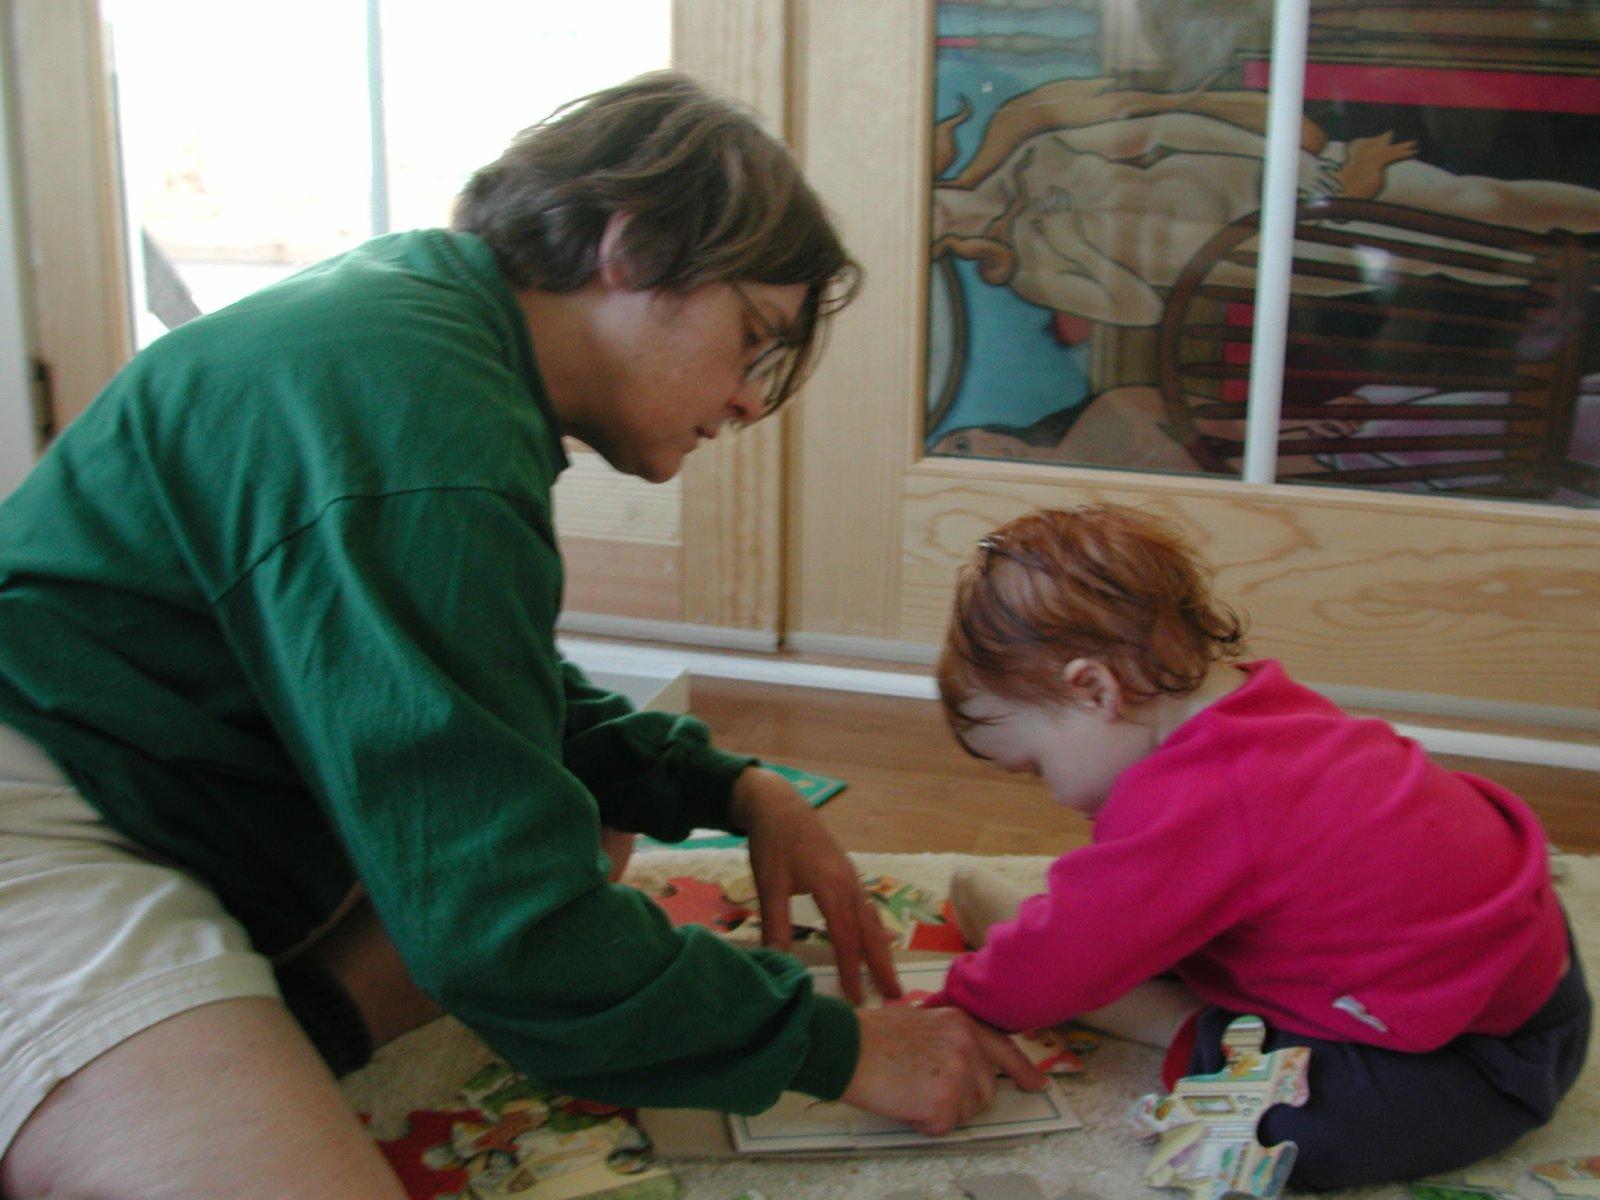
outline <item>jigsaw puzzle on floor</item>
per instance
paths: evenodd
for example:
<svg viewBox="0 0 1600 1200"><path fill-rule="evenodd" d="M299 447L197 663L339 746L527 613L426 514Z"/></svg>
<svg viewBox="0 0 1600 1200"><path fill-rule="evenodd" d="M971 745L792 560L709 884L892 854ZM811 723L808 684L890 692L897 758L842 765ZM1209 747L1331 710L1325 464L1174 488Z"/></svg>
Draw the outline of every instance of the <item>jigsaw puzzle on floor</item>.
<svg viewBox="0 0 1600 1200"><path fill-rule="evenodd" d="M758 945L761 935L759 904L753 878L747 875L727 886L686 876L673 876L652 897L675 925L702 924L742 944ZM889 876L871 876L861 882L873 900L885 929L895 936L894 948L956 954L966 949L947 901L938 904L927 892ZM796 941L827 940L823 916L810 896L800 895L791 900L792 935Z"/></svg>
<svg viewBox="0 0 1600 1200"><path fill-rule="evenodd" d="M459 1108L412 1111L407 1135L378 1142L412 1200L572 1200L602 1196L610 1200L677 1200L683 1193L676 1176L652 1163L649 1141L624 1109L559 1095L496 1063L477 1072L461 1089Z"/></svg>

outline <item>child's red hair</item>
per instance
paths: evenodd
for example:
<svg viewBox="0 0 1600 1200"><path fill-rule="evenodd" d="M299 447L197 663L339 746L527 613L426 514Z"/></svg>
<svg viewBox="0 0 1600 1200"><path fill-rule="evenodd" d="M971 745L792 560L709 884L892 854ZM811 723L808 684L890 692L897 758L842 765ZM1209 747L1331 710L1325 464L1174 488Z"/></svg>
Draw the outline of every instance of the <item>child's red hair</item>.
<svg viewBox="0 0 1600 1200"><path fill-rule="evenodd" d="M1063 675L1067 664L1080 657L1100 661L1112 671L1129 700L1136 703L1163 694L1183 695L1202 684L1213 662L1237 657L1243 651L1242 625L1232 609L1213 598L1206 568L1180 532L1165 521L1130 507L1109 504L1062 510L1039 510L1009 522L981 540L974 557L960 572L952 618L936 673L946 713L957 733L973 724L960 710L979 692L1022 704L1062 704L1067 698Z"/></svg>

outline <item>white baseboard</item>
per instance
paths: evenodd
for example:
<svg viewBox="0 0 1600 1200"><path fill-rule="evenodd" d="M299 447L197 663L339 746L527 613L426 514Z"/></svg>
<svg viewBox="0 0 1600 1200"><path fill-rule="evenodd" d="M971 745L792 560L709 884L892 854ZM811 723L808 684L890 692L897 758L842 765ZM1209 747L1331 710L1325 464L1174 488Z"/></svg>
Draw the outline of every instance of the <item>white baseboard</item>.
<svg viewBox="0 0 1600 1200"><path fill-rule="evenodd" d="M564 637L559 641L563 653L586 668L600 671L667 674L684 671L694 675L792 687L802 687L928 700L937 699L936 683L928 674L821 665L698 650L586 642ZM1554 740L1506 736L1406 724L1395 726L1402 735L1412 738L1432 753L1600 772L1600 746Z"/></svg>
<svg viewBox="0 0 1600 1200"><path fill-rule="evenodd" d="M557 631L564 633L661 641L761 653L776 652L780 646L779 636L773 631L750 630L659 620L577 612L563 612L557 620Z"/></svg>
<svg viewBox="0 0 1600 1200"><path fill-rule="evenodd" d="M933 644L856 636L798 632L789 634L784 641L785 647L802 653L824 654L833 656L864 658L923 666L932 666L937 660L941 648Z"/></svg>
<svg viewBox="0 0 1600 1200"><path fill-rule="evenodd" d="M923 699L938 698L933 678L923 673L891 672L793 662L776 658L754 657L685 648L597 643L563 636L558 639L562 653L586 669L619 673L688 671L690 675L761 683Z"/></svg>

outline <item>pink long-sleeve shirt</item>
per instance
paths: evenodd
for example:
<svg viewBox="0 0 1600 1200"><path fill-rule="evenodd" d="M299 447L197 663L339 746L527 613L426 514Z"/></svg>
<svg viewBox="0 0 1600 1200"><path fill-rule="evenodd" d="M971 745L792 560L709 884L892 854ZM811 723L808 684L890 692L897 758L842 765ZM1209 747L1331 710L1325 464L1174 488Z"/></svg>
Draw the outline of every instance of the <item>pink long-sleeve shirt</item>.
<svg viewBox="0 0 1600 1200"><path fill-rule="evenodd" d="M1003 1029L1046 1027L1110 1002L1154 975L1173 969L1205 1002L1259 1015L1283 1031L1417 1052L1432 1049L1463 1033L1510 1034L1553 992L1569 951L1564 920L1549 879L1545 836L1536 817L1519 797L1486 779L1444 769L1383 721L1351 717L1267 660L1244 665L1247 682L1184 722L1150 755L1122 774L1094 819L1093 844L1060 857L1049 870L1046 893L1025 901L1016 920L994 927L984 949L956 959L940 997Z"/></svg>

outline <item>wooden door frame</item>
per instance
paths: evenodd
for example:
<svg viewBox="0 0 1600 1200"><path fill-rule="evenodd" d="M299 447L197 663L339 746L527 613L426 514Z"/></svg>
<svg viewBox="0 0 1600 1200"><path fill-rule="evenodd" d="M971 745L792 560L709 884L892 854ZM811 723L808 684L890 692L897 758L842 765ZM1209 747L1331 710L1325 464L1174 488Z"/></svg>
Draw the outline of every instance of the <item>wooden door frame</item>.
<svg viewBox="0 0 1600 1200"><path fill-rule="evenodd" d="M25 249L27 268L22 272L33 353L46 368L52 433L70 423L133 352L127 278L105 39L97 0L6 0L3 11L8 50L7 104L14 107L16 191L20 246Z"/></svg>
<svg viewBox="0 0 1600 1200"><path fill-rule="evenodd" d="M0 500L10 493L32 468L38 447L34 386L34 342L26 278L27 251L21 207L19 158L15 98L9 83L16 75L9 0L0 0L0 80L7 84L0 88Z"/></svg>
<svg viewBox="0 0 1600 1200"><path fill-rule="evenodd" d="M786 412L739 434L704 445L686 460L682 478L682 590L685 621L691 625L741 630L768 636L773 649L782 631L783 519ZM791 137L789 96L789 0L674 0L674 58L676 65L716 90L752 107L778 136Z"/></svg>

